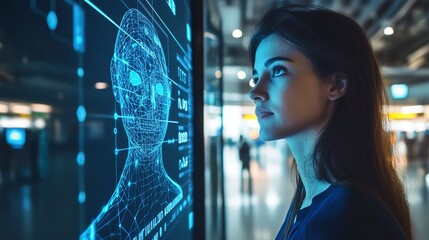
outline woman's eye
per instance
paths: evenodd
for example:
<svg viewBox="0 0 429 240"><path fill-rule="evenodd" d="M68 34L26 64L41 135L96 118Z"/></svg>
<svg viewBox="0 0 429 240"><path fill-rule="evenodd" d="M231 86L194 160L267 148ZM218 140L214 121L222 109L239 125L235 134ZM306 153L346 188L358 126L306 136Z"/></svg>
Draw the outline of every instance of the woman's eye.
<svg viewBox="0 0 429 240"><path fill-rule="evenodd" d="M272 69L272 77L276 77L281 76L287 73L287 69L285 67L281 66L274 66Z"/></svg>

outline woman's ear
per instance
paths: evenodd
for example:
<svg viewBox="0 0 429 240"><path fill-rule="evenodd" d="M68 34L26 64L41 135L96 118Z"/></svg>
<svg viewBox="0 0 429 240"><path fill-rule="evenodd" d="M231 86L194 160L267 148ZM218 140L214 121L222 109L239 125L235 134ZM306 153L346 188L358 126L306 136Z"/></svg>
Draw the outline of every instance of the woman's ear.
<svg viewBox="0 0 429 240"><path fill-rule="evenodd" d="M347 91L348 81L346 77L341 74L334 74L330 77L329 82L330 80L330 87L328 95L328 99L332 101L334 101L339 99L345 95Z"/></svg>

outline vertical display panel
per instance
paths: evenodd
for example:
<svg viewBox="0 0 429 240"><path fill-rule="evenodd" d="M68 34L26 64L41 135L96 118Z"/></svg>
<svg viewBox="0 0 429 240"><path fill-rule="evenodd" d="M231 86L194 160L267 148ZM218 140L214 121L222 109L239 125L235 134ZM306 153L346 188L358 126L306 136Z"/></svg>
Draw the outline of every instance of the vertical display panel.
<svg viewBox="0 0 429 240"><path fill-rule="evenodd" d="M98 187L86 188L87 201L91 201L95 204L86 207L86 222L79 239L192 239L194 226L193 194L193 103L191 7L189 1L167 0L163 1L123 0L113 6L104 1L93 1L85 0L87 14L97 14L104 24L113 28L116 34L113 39L109 39L113 44L108 51L112 53L108 68L111 82L111 97L115 103L114 109L110 117L113 122L112 135L113 149L104 148L95 150L111 153L111 157L104 160L112 162L105 163L96 158L97 154L86 154L85 182L91 184L91 176L110 168L103 168L104 164L116 166L114 170L103 174L105 182L116 185L107 198L101 200L97 192ZM88 116L93 119L97 118L97 114L91 114L89 109ZM91 167L91 161L97 162L96 167ZM100 208L96 211L90 208L94 205ZM88 146L86 152L96 151Z"/></svg>

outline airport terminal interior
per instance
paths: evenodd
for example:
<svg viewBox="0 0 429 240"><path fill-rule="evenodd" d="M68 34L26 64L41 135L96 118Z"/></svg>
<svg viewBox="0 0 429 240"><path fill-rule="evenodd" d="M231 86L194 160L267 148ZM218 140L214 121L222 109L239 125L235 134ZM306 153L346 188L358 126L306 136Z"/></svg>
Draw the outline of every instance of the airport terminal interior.
<svg viewBox="0 0 429 240"><path fill-rule="evenodd" d="M388 121L388 129L398 172L402 179L410 209L415 240L429 239L429 0L203 0L199 1L181 0L152 1L148 0L24 0L0 2L0 239L22 240L43 239L92 239L96 233L101 239L226 239L267 240L274 239L284 221L295 190L294 176L291 171L293 156L286 139L266 142L259 139L259 127L254 104L247 93L255 86L248 51L250 38L265 9L271 4L313 4L336 11L353 18L367 34L379 63L388 103L384 108ZM244 140L248 143L250 155L249 170L243 169L238 150Z"/></svg>

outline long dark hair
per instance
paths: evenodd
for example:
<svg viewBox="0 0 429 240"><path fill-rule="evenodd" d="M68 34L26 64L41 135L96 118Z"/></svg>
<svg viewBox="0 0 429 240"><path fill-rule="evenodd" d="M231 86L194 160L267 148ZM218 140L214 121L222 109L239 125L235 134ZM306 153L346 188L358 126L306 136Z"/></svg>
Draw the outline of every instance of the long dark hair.
<svg viewBox="0 0 429 240"><path fill-rule="evenodd" d="M316 74L322 79L335 74L347 79L347 93L337 101L331 118L322 131L315 145L312 157L318 178L332 183L336 181L347 181L364 189L382 202L391 213L399 224L408 239L413 239L409 208L401 180L395 170L388 137L386 131L387 127L383 106L387 101L378 65L371 46L364 32L358 24L350 18L330 10L314 6L305 6L294 5L274 8L267 11L257 27L251 40L249 49L252 66L255 60L256 49L264 38L273 33L279 34L310 59ZM297 186L290 210L291 214L287 223L286 233L288 232L305 196L305 190L295 166Z"/></svg>

